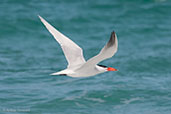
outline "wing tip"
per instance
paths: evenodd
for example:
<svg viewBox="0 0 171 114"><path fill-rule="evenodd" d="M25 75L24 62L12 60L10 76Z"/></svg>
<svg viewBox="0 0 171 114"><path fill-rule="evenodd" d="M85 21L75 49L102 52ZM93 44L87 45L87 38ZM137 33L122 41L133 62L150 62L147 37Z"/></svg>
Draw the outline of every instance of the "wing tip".
<svg viewBox="0 0 171 114"><path fill-rule="evenodd" d="M115 35L115 31L113 30L111 33L111 35Z"/></svg>
<svg viewBox="0 0 171 114"><path fill-rule="evenodd" d="M107 44L107 47L110 47L115 44L116 35L114 30L113 32L112 30L110 38Z"/></svg>
<svg viewBox="0 0 171 114"><path fill-rule="evenodd" d="M37 15L41 21L44 20L40 15Z"/></svg>
<svg viewBox="0 0 171 114"><path fill-rule="evenodd" d="M38 17L41 17L39 16L41 15L37 14Z"/></svg>

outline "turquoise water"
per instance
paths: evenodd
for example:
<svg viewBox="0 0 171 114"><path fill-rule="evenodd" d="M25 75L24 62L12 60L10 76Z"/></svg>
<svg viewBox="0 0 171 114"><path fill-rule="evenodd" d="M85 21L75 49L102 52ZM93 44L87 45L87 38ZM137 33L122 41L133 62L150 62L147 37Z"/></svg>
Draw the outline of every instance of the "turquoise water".
<svg viewBox="0 0 171 114"><path fill-rule="evenodd" d="M48 1L28 0L1 0L0 3L0 114L26 113L33 114L121 114L171 114L171 26L171 2L167 0L96 0L92 1L88 0L54 0ZM67 64L61 49L57 43L40 21L37 15L40 15L62 32L83 48L86 60L98 53L108 40L113 29L117 34L119 42L119 50L115 56L101 63L102 64L119 69L117 72L110 72L86 78L77 78L54 76L48 74L56 72L65 68Z"/></svg>

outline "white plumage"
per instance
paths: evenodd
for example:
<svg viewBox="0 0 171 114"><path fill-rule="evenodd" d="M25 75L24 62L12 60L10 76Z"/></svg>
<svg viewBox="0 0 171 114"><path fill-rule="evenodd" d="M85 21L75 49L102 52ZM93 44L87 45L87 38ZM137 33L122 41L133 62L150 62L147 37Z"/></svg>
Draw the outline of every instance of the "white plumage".
<svg viewBox="0 0 171 114"><path fill-rule="evenodd" d="M86 62L83 56L83 51L80 47L67 37L61 33L57 30L45 20L40 16L39 17L40 19L45 26L48 30L54 37L61 47L67 60L68 64L67 68L61 71L54 73L50 74L53 75L65 75L73 77L84 77L91 76L108 71L117 71L116 69L109 67L108 67L101 65L96 65L100 62L111 57L117 52L118 44L117 37L115 33L116 32L112 32L110 39L107 44L103 47L99 54L91 58Z"/></svg>

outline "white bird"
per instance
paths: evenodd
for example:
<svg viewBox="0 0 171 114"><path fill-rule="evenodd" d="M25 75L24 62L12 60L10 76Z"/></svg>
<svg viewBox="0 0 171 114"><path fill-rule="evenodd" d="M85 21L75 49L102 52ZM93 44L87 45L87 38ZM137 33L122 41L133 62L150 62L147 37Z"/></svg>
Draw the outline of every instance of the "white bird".
<svg viewBox="0 0 171 114"><path fill-rule="evenodd" d="M68 63L68 64L67 68L61 71L54 73L50 74L53 75L64 75L72 77L85 77L92 76L97 74L102 73L109 71L117 71L117 69L110 67L109 67L102 65L98 65L98 63L106 59L110 58L117 52L118 44L117 37L114 31L113 33L112 31L110 39L106 45L102 48L99 54L91 58L87 61L86 62L83 56L83 50L76 44L71 40L57 30L44 19L40 16L39 17L40 19L45 26L48 30L54 37L56 40L60 45L62 49Z"/></svg>

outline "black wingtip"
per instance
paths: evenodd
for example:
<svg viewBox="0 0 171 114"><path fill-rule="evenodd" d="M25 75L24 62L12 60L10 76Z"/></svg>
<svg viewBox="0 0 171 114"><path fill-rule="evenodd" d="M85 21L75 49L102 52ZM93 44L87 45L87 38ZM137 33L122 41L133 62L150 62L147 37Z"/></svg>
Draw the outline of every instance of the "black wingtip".
<svg viewBox="0 0 171 114"><path fill-rule="evenodd" d="M114 29L111 34L115 34L115 33Z"/></svg>
<svg viewBox="0 0 171 114"><path fill-rule="evenodd" d="M115 33L116 32L112 31L109 42L108 41L107 47L111 47L115 42Z"/></svg>

